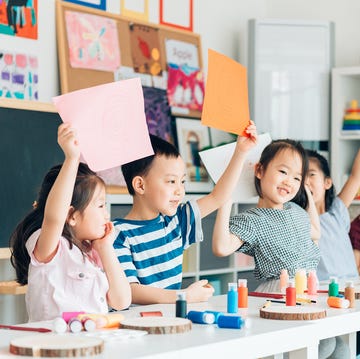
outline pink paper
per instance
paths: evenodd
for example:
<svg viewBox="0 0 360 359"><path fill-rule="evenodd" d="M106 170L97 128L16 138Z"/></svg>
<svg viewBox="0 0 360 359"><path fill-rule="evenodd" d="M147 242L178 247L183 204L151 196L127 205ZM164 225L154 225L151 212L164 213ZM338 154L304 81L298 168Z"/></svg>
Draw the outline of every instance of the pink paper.
<svg viewBox="0 0 360 359"><path fill-rule="evenodd" d="M101 171L154 154L150 141L144 110L144 99L140 79L135 78L127 80L106 84L72 92L53 98L54 103L63 121L70 124L76 129L83 158L93 171Z"/></svg>

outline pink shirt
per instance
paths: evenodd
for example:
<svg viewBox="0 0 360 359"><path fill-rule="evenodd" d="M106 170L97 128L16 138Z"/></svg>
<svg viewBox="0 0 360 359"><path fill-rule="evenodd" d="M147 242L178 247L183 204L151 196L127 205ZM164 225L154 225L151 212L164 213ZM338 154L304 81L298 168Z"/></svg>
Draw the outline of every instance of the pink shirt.
<svg viewBox="0 0 360 359"><path fill-rule="evenodd" d="M47 263L39 263L36 259L33 254L34 249L41 230L39 229L32 234L26 243L26 247L31 259L29 267L28 282L28 289L25 297L27 310L29 317L29 321L38 321L51 319L61 316L62 312L69 311L83 311L89 313L107 313L108 309L106 297L109 287L106 275L101 267L93 264L86 256L84 257L79 248L75 244L71 250L68 241L63 237L60 238L59 244L57 252L51 261Z"/></svg>

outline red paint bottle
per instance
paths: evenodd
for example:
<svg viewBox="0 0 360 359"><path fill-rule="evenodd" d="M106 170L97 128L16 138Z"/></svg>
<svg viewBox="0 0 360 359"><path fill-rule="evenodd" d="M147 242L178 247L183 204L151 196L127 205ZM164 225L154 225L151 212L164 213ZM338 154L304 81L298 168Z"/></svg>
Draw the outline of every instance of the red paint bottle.
<svg viewBox="0 0 360 359"><path fill-rule="evenodd" d="M287 288L286 289L286 306L296 306L296 289L293 281L290 281Z"/></svg>

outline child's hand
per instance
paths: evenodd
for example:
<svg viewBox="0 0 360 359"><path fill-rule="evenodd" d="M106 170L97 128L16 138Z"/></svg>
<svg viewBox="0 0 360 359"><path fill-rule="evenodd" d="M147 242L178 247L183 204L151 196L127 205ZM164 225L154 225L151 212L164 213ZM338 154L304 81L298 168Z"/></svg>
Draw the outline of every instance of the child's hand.
<svg viewBox="0 0 360 359"><path fill-rule="evenodd" d="M65 155L65 157L70 158L74 158L79 159L80 157L80 149L78 143L78 141L75 130L70 126L70 124L63 123L59 126L58 131L58 143L62 149Z"/></svg>
<svg viewBox="0 0 360 359"><path fill-rule="evenodd" d="M191 303L196 302L201 302L208 301L208 299L212 296L214 292L214 288L209 284L208 285L208 281L204 279L196 282L187 287L185 291L186 293L186 298L187 302Z"/></svg>
<svg viewBox="0 0 360 359"><path fill-rule="evenodd" d="M109 246L109 245L112 246L114 239L113 237L114 233L114 226L112 222L108 222L105 226L105 234L101 238L92 240L92 248L99 252L102 249Z"/></svg>
<svg viewBox="0 0 360 359"><path fill-rule="evenodd" d="M258 134L257 136L257 131L255 123L251 120L250 123L245 130L245 131L247 135L246 137L240 136L238 136L236 147L239 151L246 152L256 145Z"/></svg>

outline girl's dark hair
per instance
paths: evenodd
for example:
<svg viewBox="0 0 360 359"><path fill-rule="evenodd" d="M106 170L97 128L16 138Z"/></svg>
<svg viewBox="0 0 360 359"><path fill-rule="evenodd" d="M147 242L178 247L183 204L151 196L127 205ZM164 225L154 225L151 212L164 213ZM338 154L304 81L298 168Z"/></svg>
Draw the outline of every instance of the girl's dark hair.
<svg viewBox="0 0 360 359"><path fill-rule="evenodd" d="M308 205L308 199L306 194L304 185L308 168L308 161L307 157L306 152L301 143L298 141L287 139L281 139L277 140L273 140L270 144L266 146L261 155L259 162L259 167L265 172L269 164L280 151L286 150L290 150L299 155L302 160L301 182L299 190L296 195L291 201L306 209ZM262 198L261 184L259 179L255 175L255 186L258 196Z"/></svg>
<svg viewBox="0 0 360 359"><path fill-rule="evenodd" d="M23 285L27 284L28 276L28 270L30 259L25 244L32 233L41 228L44 217L44 212L47 198L52 187L60 171L62 165L58 165L51 168L44 178L38 195L38 199L34 203L33 210L25 216L25 217L17 226L10 238L11 262L16 272L17 282ZM82 213L91 200L98 184L105 185L102 179L85 164L81 162L79 165L71 202L73 212L78 211ZM75 240L74 234L69 224L65 222L62 235L68 240L71 248Z"/></svg>
<svg viewBox="0 0 360 359"><path fill-rule="evenodd" d="M154 135L150 134L150 139L152 147L154 151L154 155L148 156L131 162L123 165L121 167L124 178L127 185L127 188L130 195L134 195L135 193L132 183L133 178L136 176L142 176L146 175L149 171L154 160L156 156L160 156L163 155L168 158L176 158L180 156L178 149L170 143Z"/></svg>
<svg viewBox="0 0 360 359"><path fill-rule="evenodd" d="M306 152L309 160L317 161L316 162L321 171L323 172L325 179L331 179L331 175L329 166L328 162L325 157L324 157L316 151L307 149ZM329 210L336 196L336 192L335 187L332 183L332 185L330 188L325 191L325 211Z"/></svg>

